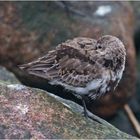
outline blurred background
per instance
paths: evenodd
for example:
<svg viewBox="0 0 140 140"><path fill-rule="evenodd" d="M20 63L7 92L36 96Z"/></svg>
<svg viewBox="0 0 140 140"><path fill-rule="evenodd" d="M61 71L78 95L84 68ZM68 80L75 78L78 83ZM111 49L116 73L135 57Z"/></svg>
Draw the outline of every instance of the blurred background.
<svg viewBox="0 0 140 140"><path fill-rule="evenodd" d="M66 40L79 36L89 37L97 39L99 37L106 34L117 36L125 45L127 52L126 68L122 79L114 94L114 93L109 94L91 103L87 102L88 109L92 112L105 119L121 130L136 136L138 135L131 122L129 119L129 115L125 106L123 105L127 104L130 107L136 118L140 122L140 49L140 2L135 2L107 1L103 2L91 1L82 2L64 1L57 1L49 2L0 2L0 65L6 68L15 74L18 79L24 84L30 86L40 88L51 92L64 98L72 100L80 104L80 101L71 95L71 94L64 91L59 87L52 87L46 84L46 80L29 75L24 72L19 70L18 65L29 62L44 55L50 50L54 49L58 44Z"/></svg>

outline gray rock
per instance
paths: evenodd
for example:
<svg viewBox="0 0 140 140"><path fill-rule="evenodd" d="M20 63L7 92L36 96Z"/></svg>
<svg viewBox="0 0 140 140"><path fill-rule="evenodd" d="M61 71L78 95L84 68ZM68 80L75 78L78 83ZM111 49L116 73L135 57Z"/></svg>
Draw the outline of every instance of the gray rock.
<svg viewBox="0 0 140 140"><path fill-rule="evenodd" d="M5 67L0 66L0 81L3 81L4 83L4 81L8 83L17 84L15 83L20 83L18 79L17 81L17 79L13 73L8 71Z"/></svg>

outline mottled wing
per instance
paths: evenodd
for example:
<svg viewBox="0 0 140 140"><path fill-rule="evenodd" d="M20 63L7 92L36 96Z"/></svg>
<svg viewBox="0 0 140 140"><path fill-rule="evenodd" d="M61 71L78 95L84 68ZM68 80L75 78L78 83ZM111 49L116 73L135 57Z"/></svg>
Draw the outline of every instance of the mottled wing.
<svg viewBox="0 0 140 140"><path fill-rule="evenodd" d="M54 78L57 78L55 77L59 75L57 74L58 70L56 66L59 64L56 64L56 51L54 50L55 51L51 51L46 55L30 63L21 65L20 67L19 65L20 68L26 71L30 74L34 75L50 80Z"/></svg>
<svg viewBox="0 0 140 140"><path fill-rule="evenodd" d="M68 46L65 44L60 44L54 51L50 51L48 54L43 57L38 59L38 60L21 66L22 69L27 70L28 73L41 77L42 77L51 81L54 81L58 83L62 83L74 86L80 86L85 87L88 82L92 81L92 79L96 77L95 73L96 69L95 62L93 62L85 55L84 54L84 50L82 51L77 48L69 46Z"/></svg>

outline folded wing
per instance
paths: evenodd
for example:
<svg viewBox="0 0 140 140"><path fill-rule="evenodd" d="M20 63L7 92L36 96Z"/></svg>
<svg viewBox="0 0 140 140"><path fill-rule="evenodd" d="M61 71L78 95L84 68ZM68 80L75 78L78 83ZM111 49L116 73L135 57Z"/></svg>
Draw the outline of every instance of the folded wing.
<svg viewBox="0 0 140 140"><path fill-rule="evenodd" d="M92 81L94 78L98 77L96 70L97 70L96 62L91 61L91 60L77 49L73 47L64 45L65 44L61 44L55 50L48 52L48 54L38 59L37 60L27 64L21 65L20 68L25 70L29 73L46 79L50 81L54 81L57 83L61 83L59 82L73 86L85 87L86 86L88 82Z"/></svg>

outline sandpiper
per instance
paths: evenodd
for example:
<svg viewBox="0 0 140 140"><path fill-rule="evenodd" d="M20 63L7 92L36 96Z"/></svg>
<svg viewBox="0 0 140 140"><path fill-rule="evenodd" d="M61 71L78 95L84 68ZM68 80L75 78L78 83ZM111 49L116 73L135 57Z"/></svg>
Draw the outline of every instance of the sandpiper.
<svg viewBox="0 0 140 140"><path fill-rule="evenodd" d="M59 85L63 86L66 90L70 90L72 94L73 94L81 98L83 103L85 115L87 115L87 111L84 98L88 96L93 102L97 98L103 95L112 90L113 91L117 86L122 77L125 66L126 51L123 44L116 36L106 35L101 37L97 40L91 38L79 37L69 40L58 45L54 50L50 51L44 56L30 63L21 65L20 68L26 71L31 74L44 78L48 80L50 84L55 85Z"/></svg>

